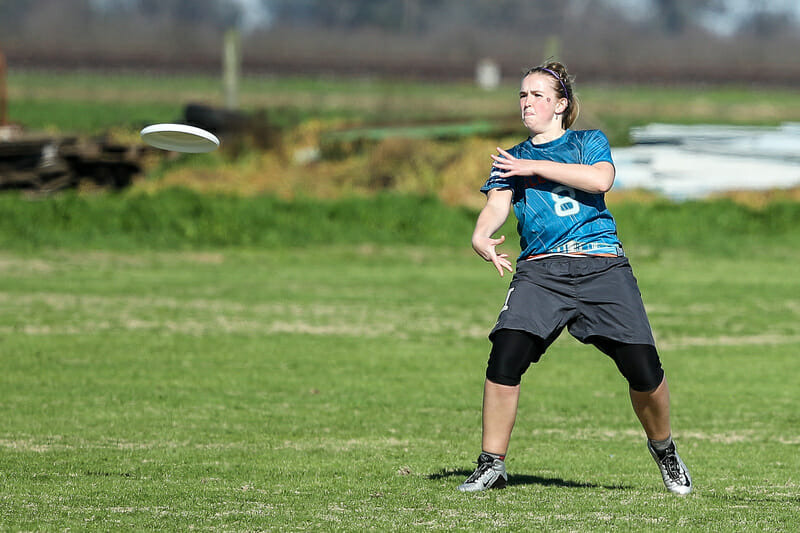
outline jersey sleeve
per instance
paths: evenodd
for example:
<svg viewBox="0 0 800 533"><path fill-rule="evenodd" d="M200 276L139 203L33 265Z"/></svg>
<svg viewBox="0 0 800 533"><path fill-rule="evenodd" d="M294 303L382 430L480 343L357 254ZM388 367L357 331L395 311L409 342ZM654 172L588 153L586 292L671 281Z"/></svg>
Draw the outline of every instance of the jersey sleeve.
<svg viewBox="0 0 800 533"><path fill-rule="evenodd" d="M504 178L500 176L502 170L493 166L490 173L490 176L480 190L482 193L487 194L490 189L509 189L513 188L513 177L508 177Z"/></svg>
<svg viewBox="0 0 800 533"><path fill-rule="evenodd" d="M599 130L591 130L586 132L586 137L584 147L582 164L591 165L600 162L608 162L614 164L611 153L609 141L605 134Z"/></svg>
<svg viewBox="0 0 800 533"><path fill-rule="evenodd" d="M492 166L489 177L480 190L482 193L487 194L490 189L510 189L514 190L519 182L514 176L510 177L501 177L502 169ZM520 147L522 143L507 150L513 157L520 157Z"/></svg>

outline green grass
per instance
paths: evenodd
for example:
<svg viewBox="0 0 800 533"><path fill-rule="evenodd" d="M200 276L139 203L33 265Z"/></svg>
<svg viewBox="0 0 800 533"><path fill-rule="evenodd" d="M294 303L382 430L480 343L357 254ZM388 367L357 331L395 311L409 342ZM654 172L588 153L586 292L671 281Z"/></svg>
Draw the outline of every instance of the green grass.
<svg viewBox="0 0 800 533"><path fill-rule="evenodd" d="M137 132L146 125L161 122L182 122L183 108L177 103L151 103L147 104L118 102L65 102L57 100L16 100L9 105L9 115L14 122L25 125L28 129L64 133L98 135L110 129L115 128Z"/></svg>
<svg viewBox="0 0 800 533"><path fill-rule="evenodd" d="M222 82L217 76L179 75L168 76L143 73L42 72L11 69L8 78L10 119L33 129L49 127L69 132L94 133L110 127L137 125L139 120L164 121L180 118L185 103L203 103L216 106L223 106ZM491 117L497 119L496 112L509 112L514 116L516 103L504 93L486 92L470 85L452 84L443 89L442 84L369 79L281 77L244 77L240 84L239 100L244 111L265 110L276 125L291 126L305 120L348 121L374 123L439 120L468 120ZM69 116L80 108L81 119L78 123ZM464 116L465 105L474 116Z"/></svg>
<svg viewBox="0 0 800 533"><path fill-rule="evenodd" d="M242 79L239 97L243 110L265 109L276 124L287 126L310 120L321 120L332 125L341 123L391 125L413 122L450 121L494 121L504 131L518 123L517 85L510 82L495 91L486 91L470 84L417 82L400 80L246 76ZM10 119L33 129L49 128L66 132L95 134L114 127L136 129L147 123L169 121L180 117L185 104L192 102L222 105L222 85L219 77L179 74L169 76L139 72L95 73L83 71L40 72L16 69L11 64L8 78ZM772 125L787 121L800 121L800 95L788 89L747 86L617 86L580 84L578 92L583 106L577 128L602 128L615 146L629 144L629 128L657 121L676 123L723 123Z"/></svg>
<svg viewBox="0 0 800 533"><path fill-rule="evenodd" d="M383 244L365 239L352 243L264 246L194 246L180 252L164 248L48 246L20 248L0 254L0 409L0 530L165 530L288 531L439 530L656 531L790 531L797 525L800 493L795 375L800 310L797 249L764 242L762 252L746 257L672 246L657 254L643 244L628 245L671 382L675 436L695 478L696 492L682 499L665 492L628 403L625 383L607 358L565 336L524 379L520 412L508 461L510 485L506 490L467 496L454 489L471 470L479 448L481 386L488 347L486 336L504 296L508 279L501 279L458 238L451 244Z"/></svg>
<svg viewBox="0 0 800 533"><path fill-rule="evenodd" d="M150 194L133 192L99 195L82 195L71 192L47 198L31 200L16 194L0 194L0 245L3 249L34 250L44 247L78 249L153 250L202 249L208 247L263 247L276 248L333 244L377 244L468 245L478 211L466 208L446 206L436 198L393 194L383 194L368 198L346 198L334 201L305 198L288 201L269 196L205 195L177 187ZM774 202L757 209L723 200L674 203L667 200L647 203L625 202L613 206L612 211L619 224L620 235L625 245L656 255L680 249L742 257L758 254L790 254L792 249L800 248L800 237L796 230L800 221L800 205L791 201ZM517 243L513 214L501 232L507 234L509 246Z"/></svg>
<svg viewBox="0 0 800 533"><path fill-rule="evenodd" d="M0 208L5 208L6 216L0 220L0 247L20 249L35 249L40 247L138 249L194 249L212 246L258 246L283 248L306 244L378 243L382 244L422 242L435 245L452 243L455 235L468 244L476 213L464 208L447 208L436 198L393 195L379 195L373 198L348 198L333 202L308 199L285 201L269 196L242 197L205 195L183 189L167 189L154 194L129 193L96 196L67 193L44 199L28 200L15 194L0 195Z"/></svg>

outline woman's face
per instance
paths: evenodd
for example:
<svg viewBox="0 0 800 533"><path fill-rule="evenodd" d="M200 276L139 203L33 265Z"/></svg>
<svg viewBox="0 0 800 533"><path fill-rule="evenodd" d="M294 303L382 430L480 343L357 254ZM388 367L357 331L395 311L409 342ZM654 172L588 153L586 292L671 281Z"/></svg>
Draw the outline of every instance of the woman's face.
<svg viewBox="0 0 800 533"><path fill-rule="evenodd" d="M519 96L521 114L523 122L530 132L534 135L562 129L561 113L565 110L567 103L566 98L559 98L553 85L555 79L547 73L535 72L525 77L522 81Z"/></svg>

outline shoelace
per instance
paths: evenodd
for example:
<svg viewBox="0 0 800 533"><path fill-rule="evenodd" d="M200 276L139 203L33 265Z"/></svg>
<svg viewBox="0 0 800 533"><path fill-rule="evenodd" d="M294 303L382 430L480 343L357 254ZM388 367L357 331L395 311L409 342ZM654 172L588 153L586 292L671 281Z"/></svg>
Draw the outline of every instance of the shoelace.
<svg viewBox="0 0 800 533"><path fill-rule="evenodd" d="M662 459L662 463L671 479L677 482L682 482L683 480L682 472L676 457L674 454L668 454Z"/></svg>
<svg viewBox="0 0 800 533"><path fill-rule="evenodd" d="M466 483L474 482L481 478L486 472L492 468L492 463L488 462L480 463L479 461L477 469L473 473L466 481Z"/></svg>

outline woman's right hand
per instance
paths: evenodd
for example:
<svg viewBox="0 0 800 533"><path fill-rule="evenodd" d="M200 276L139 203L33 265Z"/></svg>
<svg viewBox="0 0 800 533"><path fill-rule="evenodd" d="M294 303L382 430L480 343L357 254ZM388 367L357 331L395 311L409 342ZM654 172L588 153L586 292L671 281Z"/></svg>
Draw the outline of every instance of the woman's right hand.
<svg viewBox="0 0 800 533"><path fill-rule="evenodd" d="M504 271L513 272L513 267L509 258L508 254L502 253L498 254L495 248L506 240L504 235L497 239L473 235L472 245L477 254L487 261L493 263L499 274L502 278L504 275Z"/></svg>

